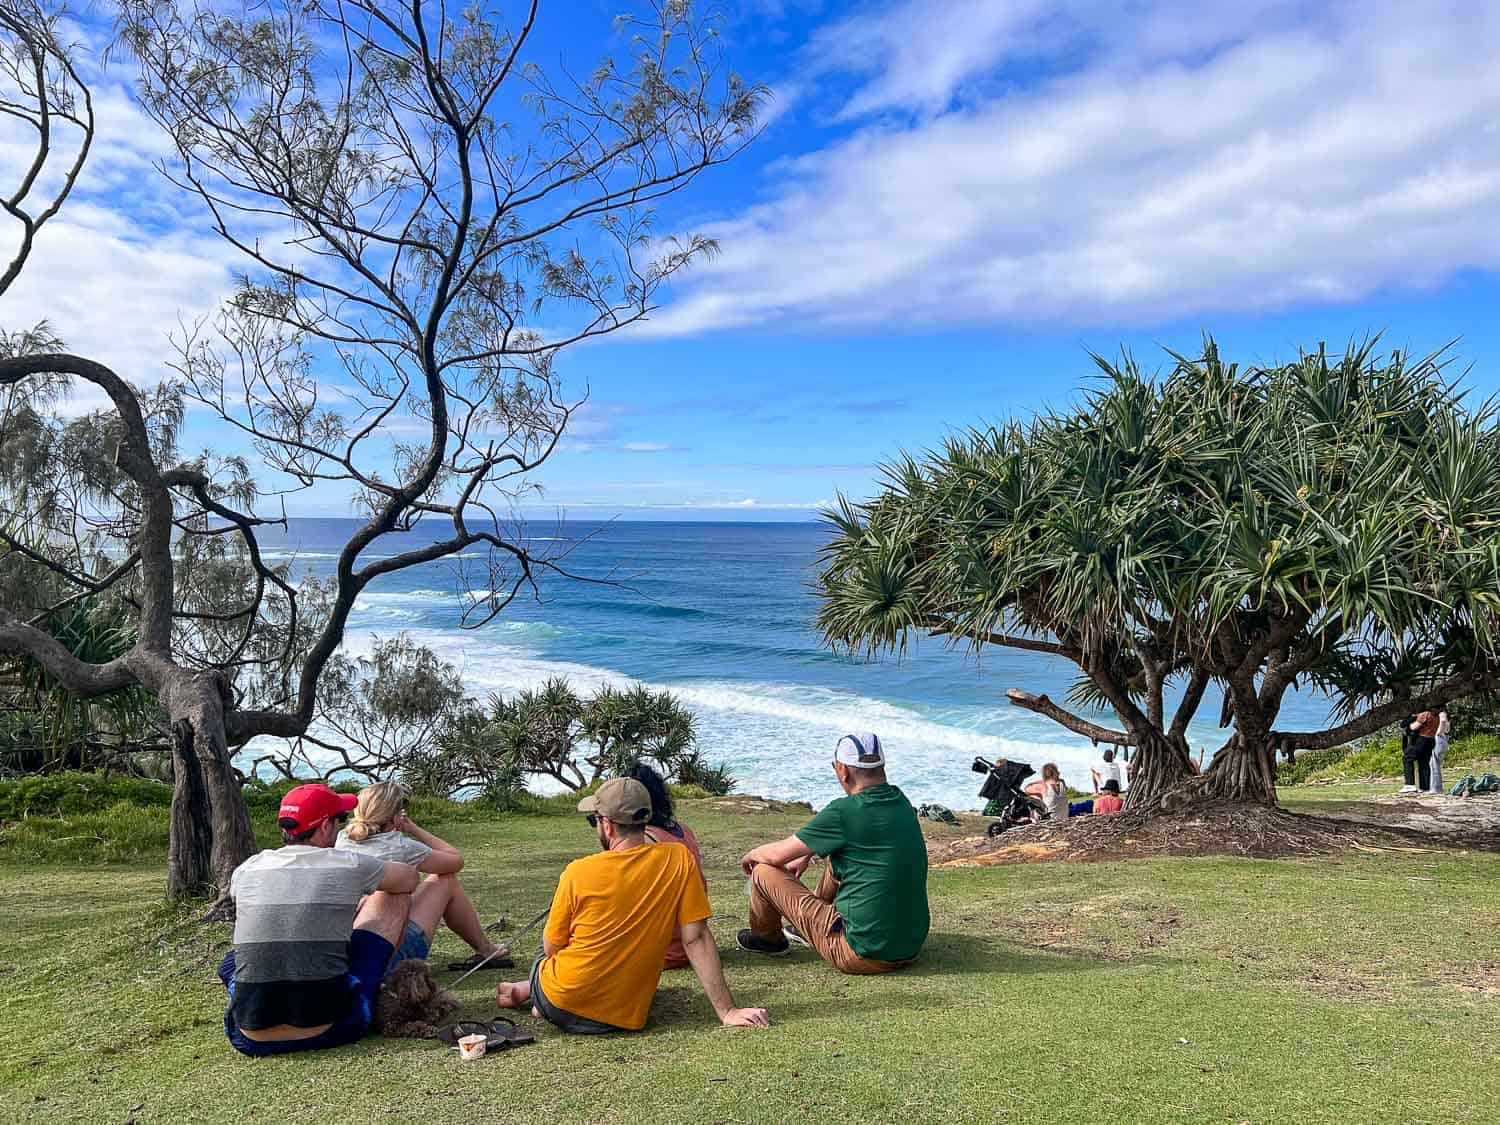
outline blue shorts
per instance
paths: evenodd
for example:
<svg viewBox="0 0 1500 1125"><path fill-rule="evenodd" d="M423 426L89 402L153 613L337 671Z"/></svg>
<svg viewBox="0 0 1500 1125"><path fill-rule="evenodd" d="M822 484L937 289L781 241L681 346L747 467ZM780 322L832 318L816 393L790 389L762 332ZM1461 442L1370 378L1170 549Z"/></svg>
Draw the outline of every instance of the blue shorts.
<svg viewBox="0 0 1500 1125"><path fill-rule="evenodd" d="M247 1038L235 1024L232 1015L232 1003L235 993L235 962L233 949L226 955L218 971L231 999L231 1008L226 1010L224 1020L225 1031L231 1045L246 1056L261 1057L342 1046L359 1040L369 1032L381 983L389 967L399 956L399 952L384 938L370 931L357 929L352 932L349 944L349 982L351 1002L348 1012L321 1034L303 1039L262 1042ZM412 937L409 929L403 937L402 949L406 948Z"/></svg>
<svg viewBox="0 0 1500 1125"><path fill-rule="evenodd" d="M401 943L393 952L390 963L390 968L400 961L411 960L426 960L430 949L430 942L425 932L420 925L407 920Z"/></svg>

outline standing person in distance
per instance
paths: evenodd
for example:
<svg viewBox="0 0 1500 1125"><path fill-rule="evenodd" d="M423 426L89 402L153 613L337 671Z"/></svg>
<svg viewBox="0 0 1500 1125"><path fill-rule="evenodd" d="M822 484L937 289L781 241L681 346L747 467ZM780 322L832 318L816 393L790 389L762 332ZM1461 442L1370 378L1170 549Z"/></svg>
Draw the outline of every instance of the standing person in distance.
<svg viewBox="0 0 1500 1125"><path fill-rule="evenodd" d="M1430 791L1435 794L1442 794L1444 790L1442 769L1451 734L1451 720L1445 707L1438 712L1433 752L1430 761Z"/></svg>
<svg viewBox="0 0 1500 1125"><path fill-rule="evenodd" d="M1430 768L1439 723L1437 715L1431 711L1423 711L1403 724L1403 785L1399 795L1415 795L1427 791L1431 785Z"/></svg>
<svg viewBox="0 0 1500 1125"><path fill-rule="evenodd" d="M639 763L622 775L639 781L651 797L651 818L645 828L646 838L655 843L678 843L686 847L693 857L700 878L706 892L708 885L703 869L703 861L697 838L690 828L676 819L673 802L666 782L655 769L643 763ZM665 968L669 970L688 967L690 963L683 945L680 926L674 929L672 940L666 951Z"/></svg>

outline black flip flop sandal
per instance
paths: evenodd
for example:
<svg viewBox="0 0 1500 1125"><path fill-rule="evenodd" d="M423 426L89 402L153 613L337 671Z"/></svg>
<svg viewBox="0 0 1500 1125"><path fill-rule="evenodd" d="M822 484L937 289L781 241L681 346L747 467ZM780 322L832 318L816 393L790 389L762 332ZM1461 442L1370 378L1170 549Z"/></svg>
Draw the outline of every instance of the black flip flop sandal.
<svg viewBox="0 0 1500 1125"><path fill-rule="evenodd" d="M499 1016L488 1023L488 1033L487 1050L502 1049L527 1045L536 1042L535 1034L519 1027L510 1017Z"/></svg>
<svg viewBox="0 0 1500 1125"><path fill-rule="evenodd" d="M437 1035L438 1040L450 1046L456 1046L459 1038L469 1035L486 1035L486 1052L497 1051L527 1045L535 1042L535 1035L518 1027L515 1022L507 1017L498 1017L490 1021L462 1020L440 1030Z"/></svg>
<svg viewBox="0 0 1500 1125"><path fill-rule="evenodd" d="M456 972L468 972L480 967L481 971L496 969L509 969L515 967L515 960L508 955L503 954L495 956L486 961L482 955L475 954L465 960L450 962L448 966L449 971Z"/></svg>

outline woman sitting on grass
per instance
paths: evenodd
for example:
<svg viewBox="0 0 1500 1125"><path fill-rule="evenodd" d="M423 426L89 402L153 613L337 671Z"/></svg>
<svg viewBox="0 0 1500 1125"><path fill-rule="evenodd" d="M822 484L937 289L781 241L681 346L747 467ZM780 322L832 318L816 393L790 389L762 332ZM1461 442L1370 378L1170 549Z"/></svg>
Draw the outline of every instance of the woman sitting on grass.
<svg viewBox="0 0 1500 1125"><path fill-rule="evenodd" d="M473 904L456 877L465 863L460 850L412 822L407 816L408 794L400 784L385 781L362 789L351 823L337 837L336 848L357 851L381 859L409 864L428 876L413 893L406 933L400 946L402 959L426 959L438 922L443 922L475 951L471 958L450 965L451 970L469 970L490 957L485 968L512 968L507 949L490 940Z"/></svg>
<svg viewBox="0 0 1500 1125"><path fill-rule="evenodd" d="M1094 814L1111 814L1121 812L1124 803L1120 793L1120 786L1118 780L1110 779L1104 782L1101 794L1093 800L1093 810Z"/></svg>
<svg viewBox="0 0 1500 1125"><path fill-rule="evenodd" d="M640 782L650 795L652 810L645 832L648 839L655 843L674 842L684 844L692 855L706 891L708 883L703 872L703 861L697 839L692 830L675 819L673 802L667 784L656 770L646 764L637 764L623 775ZM665 968L670 970L689 966L679 927L675 929L665 956Z"/></svg>
<svg viewBox="0 0 1500 1125"><path fill-rule="evenodd" d="M1069 813L1068 787L1061 778L1058 766L1054 763L1046 763L1043 767L1041 780L1029 783L1023 788L1027 794L1041 801L1051 820L1067 820Z"/></svg>

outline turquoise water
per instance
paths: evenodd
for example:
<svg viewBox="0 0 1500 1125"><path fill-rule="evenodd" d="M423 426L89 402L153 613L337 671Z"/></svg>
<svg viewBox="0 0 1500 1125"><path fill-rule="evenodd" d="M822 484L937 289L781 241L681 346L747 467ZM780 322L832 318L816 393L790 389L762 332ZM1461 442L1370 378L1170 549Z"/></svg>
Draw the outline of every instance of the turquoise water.
<svg viewBox="0 0 1500 1125"><path fill-rule="evenodd" d="M1006 687L1063 696L1074 677L1071 664L1045 656L990 649L978 660L931 638L919 641L902 660L860 661L828 651L813 625L817 604L812 589L817 551L827 532L818 524L609 522L530 527L537 549L568 552L563 566L598 583L545 578L538 598L520 597L497 621L476 630L462 629L461 574L484 563L477 551L381 578L357 601L346 646L356 652L368 649L372 638L405 631L457 665L475 694L506 693L566 674L578 688L637 680L674 691L698 716L701 747L709 760L728 763L743 792L823 802L838 794L828 763L837 737L851 730L874 729L885 741L894 779L915 799L973 808L980 778L968 771L974 755L1058 762L1066 779L1083 786L1095 751L1087 741L1004 701ZM295 571L331 575L337 552L356 525L346 520L291 520L286 537L268 536L263 545L271 558L294 558ZM1194 748L1219 745L1218 702L1207 699L1191 732ZM363 556L364 561L428 541L428 535L385 536ZM1284 717L1317 723L1328 710L1322 700L1297 699Z"/></svg>

